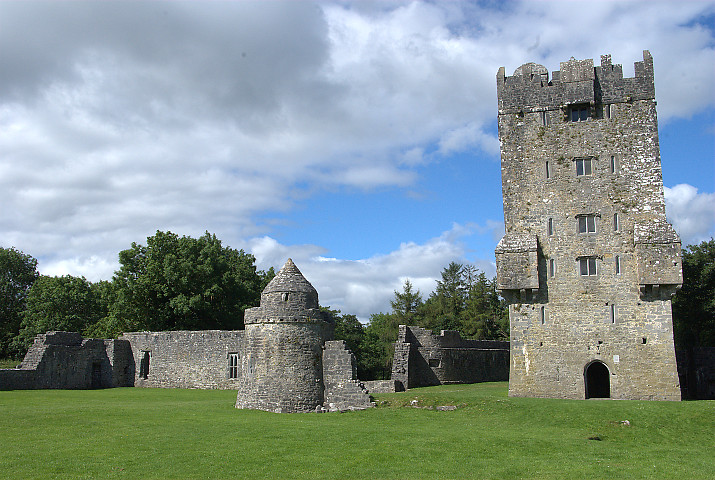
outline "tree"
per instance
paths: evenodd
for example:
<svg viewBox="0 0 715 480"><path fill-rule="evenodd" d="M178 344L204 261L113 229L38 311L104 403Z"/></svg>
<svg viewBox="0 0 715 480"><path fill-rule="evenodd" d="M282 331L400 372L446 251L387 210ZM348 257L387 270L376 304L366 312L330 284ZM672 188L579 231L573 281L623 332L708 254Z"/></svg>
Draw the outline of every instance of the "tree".
<svg viewBox="0 0 715 480"><path fill-rule="evenodd" d="M683 282L682 288L678 291L673 300L673 318L675 342L679 348L687 348L705 346L715 347L715 238L697 245L690 245L682 250Z"/></svg>
<svg viewBox="0 0 715 480"><path fill-rule="evenodd" d="M463 277L464 266L452 261L441 273L441 280L437 281L436 289L424 304L422 311L424 320L421 326L432 329L436 333L442 330L460 330L460 316L465 306L467 289Z"/></svg>
<svg viewBox="0 0 715 480"><path fill-rule="evenodd" d="M363 349L369 357L369 369L373 379L389 379L391 375L392 363L394 352L394 343L397 339L399 330L399 318L395 315L380 313L371 315L368 325L365 329L365 337Z"/></svg>
<svg viewBox="0 0 715 480"><path fill-rule="evenodd" d="M16 338L15 343L18 349L27 350L36 335L42 333L55 330L83 333L86 328L96 323L107 314L106 305L102 303L99 293L84 277L75 277L68 275L59 277L41 276L35 281L28 294L20 332Z"/></svg>
<svg viewBox="0 0 715 480"><path fill-rule="evenodd" d="M489 281L483 271L475 274L468 290L465 308L461 315L461 324L460 331L463 336L476 339L509 340L509 324L507 308L496 290L496 279Z"/></svg>
<svg viewBox="0 0 715 480"><path fill-rule="evenodd" d="M119 253L120 268L114 275L117 307L112 312L118 323L154 331L168 330L243 329L243 315L246 308L258 305L262 288L269 280L271 273L256 272L255 257L242 251L221 246L221 241L207 231L201 238L181 237L173 233L157 231L155 235L147 238L147 247L132 242L132 247Z"/></svg>
<svg viewBox="0 0 715 480"><path fill-rule="evenodd" d="M36 259L13 248L0 248L0 358L12 357L18 359L22 352L13 347L13 339L18 335L22 319L22 314L25 308L25 302L30 289L38 276Z"/></svg>
<svg viewBox="0 0 715 480"><path fill-rule="evenodd" d="M396 316L399 324L410 325L416 324L419 310L423 306L423 301L419 290L413 290L413 287L409 279L406 279L403 286L403 292L394 291L394 300L391 301L392 315Z"/></svg>

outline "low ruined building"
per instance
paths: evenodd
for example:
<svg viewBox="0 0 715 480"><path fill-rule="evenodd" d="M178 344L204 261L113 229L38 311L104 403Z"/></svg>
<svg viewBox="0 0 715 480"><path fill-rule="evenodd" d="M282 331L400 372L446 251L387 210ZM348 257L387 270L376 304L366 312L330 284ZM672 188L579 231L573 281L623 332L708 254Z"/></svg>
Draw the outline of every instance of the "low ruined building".
<svg viewBox="0 0 715 480"><path fill-rule="evenodd" d="M659 147L652 56L645 50L642 62L635 62L635 78L623 78L622 66L613 64L609 55L602 56L600 66L594 66L593 60L569 60L550 76L546 67L532 63L524 64L508 77L502 66L497 75L499 141L501 146L503 200L506 232L496 249L498 287L508 302L511 332L509 394L513 396L679 400L680 394L673 340L671 297L682 282L680 238L666 221Z"/></svg>
<svg viewBox="0 0 715 480"><path fill-rule="evenodd" d="M442 330L440 335L435 335L429 330L414 326L399 325L398 339L395 343L395 350L392 369L392 379L398 383L398 389L403 389L454 383L472 383L492 381L507 381L509 372L509 342L463 339L458 332Z"/></svg>

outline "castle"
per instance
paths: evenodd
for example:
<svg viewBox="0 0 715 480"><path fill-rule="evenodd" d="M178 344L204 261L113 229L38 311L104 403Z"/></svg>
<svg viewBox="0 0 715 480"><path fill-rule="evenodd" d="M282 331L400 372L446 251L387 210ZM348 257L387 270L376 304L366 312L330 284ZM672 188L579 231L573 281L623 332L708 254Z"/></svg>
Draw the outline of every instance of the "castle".
<svg viewBox="0 0 715 480"><path fill-rule="evenodd" d="M76 333L52 332L38 336L18 369L0 369L0 389L43 388L102 388L118 386L237 389L236 407L281 412L298 412L365 408L372 405L368 393L441 384L508 380L510 396L679 400L681 396L673 340L671 297L682 282L680 238L666 221L659 148L652 57L646 50L642 62L635 63L635 77L624 79L621 65L613 65L609 56L602 56L600 67L591 60L569 60L550 76L546 67L528 62L507 78L503 66L497 75L499 137L501 146L505 233L495 250L498 288L509 304L511 342L463 340L457 332L443 331L439 336L419 327L401 325L395 348L391 381L361 382L357 379L354 357L342 341L333 341L334 323L318 307L318 294L290 259L262 292L260 306L246 310L244 331L182 331L125 333L117 340L86 340ZM699 396L714 397L713 351L693 359L679 358L680 370L697 372Z"/></svg>
<svg viewBox="0 0 715 480"><path fill-rule="evenodd" d="M680 400L680 393L674 348L670 298L682 282L680 238L666 221L659 147L652 56L644 50L643 61L635 63L635 78L624 78L621 65L612 65L610 55L601 56L601 65L594 67L593 60L571 60L561 63L561 69L550 74L542 64L526 63L507 78L503 66L497 74L498 127L501 150L505 234L495 249L498 287L509 303L510 337L509 395L514 396Z"/></svg>

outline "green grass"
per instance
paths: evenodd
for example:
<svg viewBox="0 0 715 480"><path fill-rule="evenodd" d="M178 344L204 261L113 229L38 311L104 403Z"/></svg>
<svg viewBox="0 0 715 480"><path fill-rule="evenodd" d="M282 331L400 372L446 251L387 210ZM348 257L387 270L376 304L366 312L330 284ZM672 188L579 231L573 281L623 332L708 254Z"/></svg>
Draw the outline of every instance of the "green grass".
<svg viewBox="0 0 715 480"><path fill-rule="evenodd" d="M90 391L61 391L57 390L0 392L0 478L119 478L133 479L308 478L434 479L447 478L609 479L613 478L694 479L712 478L715 471L715 402L652 402L599 400L583 401L507 398L505 382L484 384L434 387L377 396L379 408L357 412L321 414L281 414L233 409L236 392L126 388ZM458 405L454 412L408 406L416 398L419 406Z"/></svg>

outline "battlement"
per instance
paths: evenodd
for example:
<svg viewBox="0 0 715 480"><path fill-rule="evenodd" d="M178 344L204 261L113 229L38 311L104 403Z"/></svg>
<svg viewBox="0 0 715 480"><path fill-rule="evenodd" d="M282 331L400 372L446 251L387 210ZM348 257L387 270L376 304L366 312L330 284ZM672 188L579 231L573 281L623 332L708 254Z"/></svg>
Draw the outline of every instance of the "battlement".
<svg viewBox="0 0 715 480"><path fill-rule="evenodd" d="M635 77L624 78L621 64L612 64L610 55L601 55L601 66L594 66L593 59L579 60L573 58L560 64L560 70L552 72L551 79L545 66L534 63L527 63L517 68L511 76L506 76L504 67L500 68L497 74L497 89L499 114L519 114L560 109L576 104L586 104L591 106L631 102L641 100L654 100L655 93L652 57L648 50L643 50L643 61L635 62Z"/></svg>

